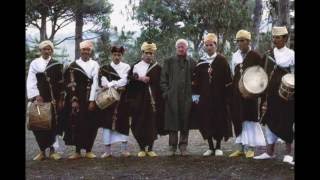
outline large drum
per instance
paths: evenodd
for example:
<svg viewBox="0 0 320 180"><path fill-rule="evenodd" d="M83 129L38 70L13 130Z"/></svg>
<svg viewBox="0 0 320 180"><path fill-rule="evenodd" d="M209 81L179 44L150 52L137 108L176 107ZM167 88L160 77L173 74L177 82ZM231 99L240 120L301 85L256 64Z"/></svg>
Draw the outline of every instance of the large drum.
<svg viewBox="0 0 320 180"><path fill-rule="evenodd" d="M268 82L268 78L267 74L261 66L252 66L248 68L247 68L242 75L239 82L239 90L243 98L253 98L260 94L266 89Z"/></svg>
<svg viewBox="0 0 320 180"><path fill-rule="evenodd" d="M289 100L292 99L294 92L294 75L293 73L289 73L285 75L284 75L281 80L281 83L279 89L279 96L285 100Z"/></svg>
<svg viewBox="0 0 320 180"><path fill-rule="evenodd" d="M28 120L27 126L29 130L51 130L52 126L53 116L53 106L51 102L43 103L39 104L36 102L32 102L29 107L28 110L29 119Z"/></svg>
<svg viewBox="0 0 320 180"><path fill-rule="evenodd" d="M113 88L110 88L106 89L102 89L102 90L98 92L96 100L95 100L97 105L100 109L104 109L111 105L115 102L120 100L120 95L117 91L117 90Z"/></svg>

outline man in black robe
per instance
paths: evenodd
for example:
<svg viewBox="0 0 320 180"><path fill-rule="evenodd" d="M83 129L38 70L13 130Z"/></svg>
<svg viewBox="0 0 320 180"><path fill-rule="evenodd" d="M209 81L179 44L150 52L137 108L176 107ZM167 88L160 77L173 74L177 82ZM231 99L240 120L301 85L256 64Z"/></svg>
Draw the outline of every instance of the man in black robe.
<svg viewBox="0 0 320 180"><path fill-rule="evenodd" d="M95 95L97 86L97 79L98 75L99 67L98 63L90 58L92 52L93 46L92 42L88 41L84 41L80 43L80 53L81 57L77 60L71 63L67 68L64 74L66 89L65 107L64 116L64 121L65 125L64 130L65 131L64 140L66 145L73 145L77 147L75 153L70 156L69 155L69 159L79 159L81 156L81 148L86 150L85 158L94 158L97 156L91 151L97 132L98 126L97 126L95 109L96 109L95 99Z"/></svg>
<svg viewBox="0 0 320 180"><path fill-rule="evenodd" d="M293 158L291 155L291 148L294 136L293 128L294 120L294 95L286 99L280 97L279 93L279 89L281 82L283 76L289 73L294 73L294 63L295 59L294 55L294 51L286 47L286 43L288 39L288 32L286 27L273 27L272 31L273 39L273 43L275 46L273 50L268 51L264 58L267 71L269 78L269 82L266 93L263 99L263 104L262 108L265 113L261 122L266 125L266 129L267 151L259 156L255 157L255 159L268 159L276 157L274 153L275 144L278 138L283 139L286 143L286 152L283 161L289 163L293 163Z"/></svg>
<svg viewBox="0 0 320 180"><path fill-rule="evenodd" d="M144 157L147 155L151 157L157 156L157 154L152 150L154 142L157 138L157 135L162 133L164 113L163 111L164 107L164 103L161 94L160 84L161 66L156 62L154 58L156 49L156 44L149 42L144 42L141 47L142 53L142 60L134 64L131 69L129 74L130 80L128 88L128 100L130 103L132 122L131 126L132 132L138 143L140 148L140 152L138 153L138 157Z"/></svg>
<svg viewBox="0 0 320 180"><path fill-rule="evenodd" d="M199 129L204 139L208 140L209 148L202 156L208 156L213 154L217 156L222 156L223 152L221 149L221 141L223 137L226 142L232 135L231 123L227 115L227 99L230 95L232 80L230 68L226 58L220 54L216 53L217 41L217 36L213 33L209 33L204 39L204 43L206 51L206 54L199 60L194 72L194 85L195 93L200 95L199 102L197 109L197 116L200 124ZM216 150L214 147L212 138L216 139Z"/></svg>
<svg viewBox="0 0 320 180"><path fill-rule="evenodd" d="M236 39L239 47L239 50L233 54L232 61L232 69L234 74L232 88L232 97L231 104L232 120L236 137L237 137L235 143L240 144L240 149L232 153L229 157L237 157L243 155L247 158L252 158L254 155L254 148L258 146L265 146L265 140L261 126L259 122L258 113L259 108L258 105L258 96L247 97L242 94L239 89L239 82L243 74L247 68L254 66L259 66L263 67L263 61L261 57L258 53L251 49L250 45L251 39L251 33L245 30L239 30L236 35Z"/></svg>

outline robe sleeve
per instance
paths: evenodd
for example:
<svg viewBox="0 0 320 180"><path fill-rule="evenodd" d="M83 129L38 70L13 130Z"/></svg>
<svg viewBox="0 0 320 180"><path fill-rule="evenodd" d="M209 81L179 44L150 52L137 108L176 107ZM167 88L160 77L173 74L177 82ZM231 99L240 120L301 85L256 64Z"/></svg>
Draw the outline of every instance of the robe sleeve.
<svg viewBox="0 0 320 180"><path fill-rule="evenodd" d="M163 93L162 92L162 96L165 100L167 98L167 94L169 89L169 60L171 59L168 59L164 61L164 65L162 71L161 70L160 83L160 87Z"/></svg>
<svg viewBox="0 0 320 180"><path fill-rule="evenodd" d="M106 87L107 86L109 82L105 76L102 76L101 79L101 83L102 87Z"/></svg>
<svg viewBox="0 0 320 180"><path fill-rule="evenodd" d="M27 84L27 95L29 99L30 99L36 96L40 95L39 91L37 87L37 80L36 76L35 63L33 63L36 61L31 62L28 73L27 81L26 86Z"/></svg>
<svg viewBox="0 0 320 180"><path fill-rule="evenodd" d="M159 83L160 81L160 76L148 76L150 77L149 84L151 85L155 83ZM153 70L157 69L157 66L159 65L155 66L151 71L155 71ZM160 69L160 75L161 73L161 67Z"/></svg>
<svg viewBox="0 0 320 180"><path fill-rule="evenodd" d="M98 87L98 78L99 66L97 62L94 67L93 74L92 72L93 82L91 86L91 89L90 94L89 101L93 101L95 100L96 92L96 91Z"/></svg>
<svg viewBox="0 0 320 180"><path fill-rule="evenodd" d="M130 66L128 65L126 65L122 73L120 74L119 74L121 79L117 80L118 81L114 80L108 83L108 87L110 87L114 86L116 88L122 87L126 86L126 85L128 81L127 79L129 70L130 70Z"/></svg>

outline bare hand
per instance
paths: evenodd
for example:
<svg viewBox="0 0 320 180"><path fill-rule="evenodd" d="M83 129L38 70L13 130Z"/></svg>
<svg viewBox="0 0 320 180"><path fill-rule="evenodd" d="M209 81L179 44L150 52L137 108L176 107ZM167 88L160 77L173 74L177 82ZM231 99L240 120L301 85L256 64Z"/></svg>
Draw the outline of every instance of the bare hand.
<svg viewBox="0 0 320 180"><path fill-rule="evenodd" d="M36 95L36 102L40 104L42 104L44 101L42 97L43 96L38 95L37 97Z"/></svg>
<svg viewBox="0 0 320 180"><path fill-rule="evenodd" d="M265 113L267 110L267 103L265 103L267 102L263 103L262 107L261 111L262 109L262 113Z"/></svg>
<svg viewBox="0 0 320 180"><path fill-rule="evenodd" d="M88 110L90 111L94 111L96 106L95 101L91 101L89 104Z"/></svg>
<svg viewBox="0 0 320 180"><path fill-rule="evenodd" d="M76 112L79 112L79 103L77 101L73 101L72 104L72 109L75 109Z"/></svg>
<svg viewBox="0 0 320 180"><path fill-rule="evenodd" d="M148 83L150 81L150 77L146 76L142 76L144 77L139 77L139 80L145 82L143 83Z"/></svg>

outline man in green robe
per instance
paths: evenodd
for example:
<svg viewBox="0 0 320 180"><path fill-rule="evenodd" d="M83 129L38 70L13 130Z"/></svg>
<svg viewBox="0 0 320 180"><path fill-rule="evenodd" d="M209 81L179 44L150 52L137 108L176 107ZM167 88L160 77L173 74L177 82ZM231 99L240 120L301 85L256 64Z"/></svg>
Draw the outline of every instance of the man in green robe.
<svg viewBox="0 0 320 180"><path fill-rule="evenodd" d="M187 41L183 39L179 39L176 43L176 55L165 60L163 68L161 75L160 86L163 93L162 95L165 101L165 116L164 129L169 131L169 137L170 155L175 155L178 144L181 155L188 155L186 150L188 141L189 123L189 116L191 108L192 100L192 95L191 82L193 70L195 66L195 61L191 58L187 56L188 45ZM178 141L178 131L180 132L179 144Z"/></svg>

